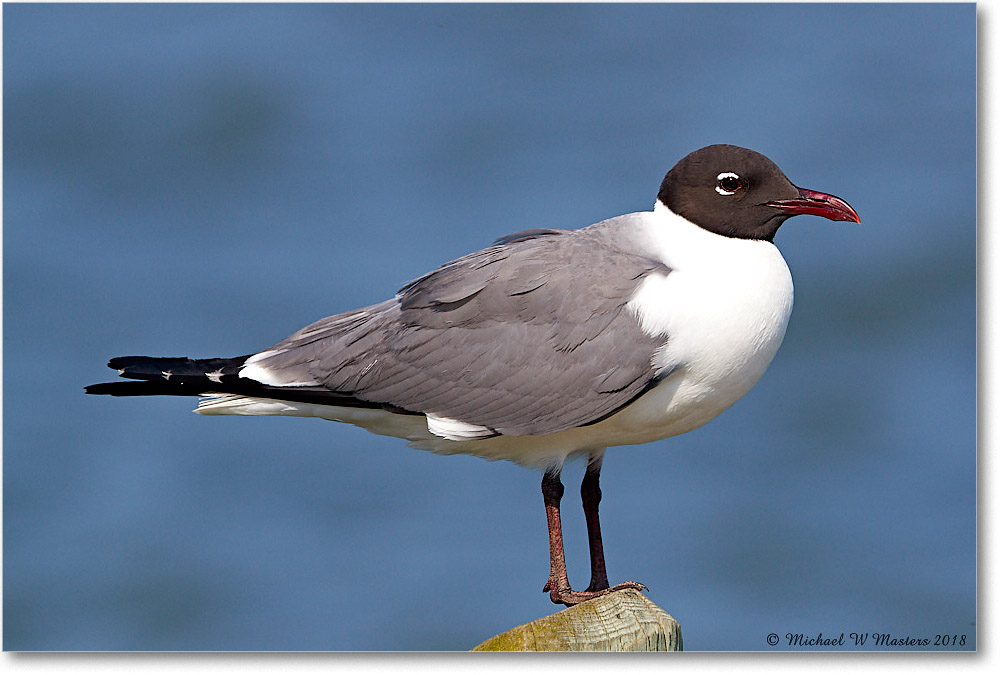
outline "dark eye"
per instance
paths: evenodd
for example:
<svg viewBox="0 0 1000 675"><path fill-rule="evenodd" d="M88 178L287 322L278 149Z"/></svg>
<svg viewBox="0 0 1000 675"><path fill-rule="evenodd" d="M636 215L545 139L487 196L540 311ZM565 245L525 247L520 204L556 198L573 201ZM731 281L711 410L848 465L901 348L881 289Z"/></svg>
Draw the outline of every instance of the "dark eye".
<svg viewBox="0 0 1000 675"><path fill-rule="evenodd" d="M718 175L718 182L715 189L718 193L725 196L732 195L743 188L743 184L742 180L737 174L730 172L726 172Z"/></svg>

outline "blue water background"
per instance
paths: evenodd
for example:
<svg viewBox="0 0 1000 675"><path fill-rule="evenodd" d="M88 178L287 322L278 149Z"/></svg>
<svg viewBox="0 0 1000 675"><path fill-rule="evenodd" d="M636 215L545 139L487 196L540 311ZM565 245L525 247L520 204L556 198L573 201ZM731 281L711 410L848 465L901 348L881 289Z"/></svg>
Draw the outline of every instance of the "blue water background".
<svg viewBox="0 0 1000 675"><path fill-rule="evenodd" d="M610 577L646 582L649 597L681 622L688 650L768 650L767 633L786 634L892 633L894 637L966 636L965 650L976 645L976 214L975 7L971 5L432 5L4 5L3 10L3 378L4 648L8 650L458 650L556 609L541 591L549 566L538 474L510 464L429 454L355 428L317 420L195 416L191 399L117 399L83 396L82 386L112 377L105 360L121 354L228 356L260 350L316 318L383 300L409 279L510 232L531 227L579 227L616 214L651 208L661 176L681 155L712 142L736 143L767 153L797 184L847 198L863 217L861 226L799 216L776 237L796 280L796 304L784 346L757 388L717 420L684 436L607 453L602 511ZM565 527L571 580L581 588L588 580L585 528L576 495L581 466L566 471Z"/></svg>

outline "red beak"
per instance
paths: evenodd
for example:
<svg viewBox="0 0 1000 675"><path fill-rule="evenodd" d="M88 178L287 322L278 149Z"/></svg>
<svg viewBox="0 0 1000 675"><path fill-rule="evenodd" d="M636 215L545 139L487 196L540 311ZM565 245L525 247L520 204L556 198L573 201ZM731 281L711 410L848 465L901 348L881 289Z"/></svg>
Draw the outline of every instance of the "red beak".
<svg viewBox="0 0 1000 675"><path fill-rule="evenodd" d="M792 215L806 214L820 216L835 221L848 221L860 223L860 217L852 207L840 198L820 192L806 189L798 188L800 199L778 200L765 203L765 205L785 211Z"/></svg>

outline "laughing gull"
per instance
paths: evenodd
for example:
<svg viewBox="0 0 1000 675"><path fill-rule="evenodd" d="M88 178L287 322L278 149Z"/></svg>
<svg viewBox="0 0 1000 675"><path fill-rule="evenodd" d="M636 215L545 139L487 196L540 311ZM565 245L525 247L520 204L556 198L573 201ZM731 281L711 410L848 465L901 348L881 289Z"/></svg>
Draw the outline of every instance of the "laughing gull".
<svg viewBox="0 0 1000 675"><path fill-rule="evenodd" d="M777 230L791 216L808 213L836 221L861 222L855 210L838 197L794 186L773 162L757 152L731 145L712 145L685 156L663 179L653 211L617 216L579 230L533 229L503 237L491 246L448 263L402 287L392 300L319 320L269 348L243 357L210 359L117 357L107 365L133 381L91 385L86 392L121 396L202 395L195 412L206 415L277 415L315 417L352 423L375 433L405 438L413 446L444 454L464 453L543 469L542 487L550 544L550 574L544 590L556 604L572 605L621 588L645 589L633 581L609 587L599 521L599 478L605 447L643 443L678 435L705 424L740 399L764 373L782 341L792 307L793 287L788 267L772 240ZM560 515L562 466L571 455L589 459L581 489L590 547L592 581L585 591L573 591L567 578Z"/></svg>

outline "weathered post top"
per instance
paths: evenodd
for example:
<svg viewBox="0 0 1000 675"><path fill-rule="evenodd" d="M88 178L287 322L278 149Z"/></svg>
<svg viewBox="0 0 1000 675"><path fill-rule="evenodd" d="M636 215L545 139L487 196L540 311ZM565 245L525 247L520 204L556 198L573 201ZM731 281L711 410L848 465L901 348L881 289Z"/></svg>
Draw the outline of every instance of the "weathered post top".
<svg viewBox="0 0 1000 675"><path fill-rule="evenodd" d="M516 627L493 637L476 646L472 651L682 651L681 629L676 620L636 590L625 589L589 600L556 613Z"/></svg>

